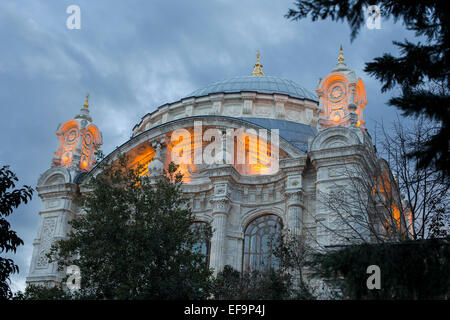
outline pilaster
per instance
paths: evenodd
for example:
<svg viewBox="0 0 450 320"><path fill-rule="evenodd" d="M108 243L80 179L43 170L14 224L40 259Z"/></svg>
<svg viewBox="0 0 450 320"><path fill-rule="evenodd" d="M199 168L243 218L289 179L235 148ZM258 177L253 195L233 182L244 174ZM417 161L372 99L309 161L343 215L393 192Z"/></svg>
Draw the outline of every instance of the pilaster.
<svg viewBox="0 0 450 320"><path fill-rule="evenodd" d="M211 241L210 267L214 269L214 274L216 274L222 270L225 264L226 237L227 227L227 220L230 210L230 197L227 183L216 183L214 186L214 193L212 199L210 200L212 207L212 212L213 222L212 220L213 235Z"/></svg>

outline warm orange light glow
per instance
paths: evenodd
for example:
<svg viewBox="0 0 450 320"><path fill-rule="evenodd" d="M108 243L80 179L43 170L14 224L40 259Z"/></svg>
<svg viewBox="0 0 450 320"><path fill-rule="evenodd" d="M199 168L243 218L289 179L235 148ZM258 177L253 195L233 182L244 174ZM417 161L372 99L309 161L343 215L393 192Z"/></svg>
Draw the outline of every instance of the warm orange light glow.
<svg viewBox="0 0 450 320"><path fill-rule="evenodd" d="M256 174L267 174L271 172L271 162L272 160L270 155L271 153L271 145L264 140L260 138L256 135L248 135L245 142L246 164L247 164L245 173L249 175Z"/></svg>
<svg viewBox="0 0 450 320"><path fill-rule="evenodd" d="M167 147L168 149L167 155L165 161L165 165L167 168L168 163L172 161L176 163L175 159L171 159L173 155L177 155L179 158L178 171L177 169L176 174L182 174L183 178L182 179L183 183L189 183L192 179L192 173L196 171L194 163L194 148L197 147L194 141L194 135L192 131L185 128L184 135L176 136Z"/></svg>
<svg viewBox="0 0 450 320"><path fill-rule="evenodd" d="M406 216L408 219L408 228L411 235L414 235L413 220L412 211L409 209L407 209Z"/></svg>
<svg viewBox="0 0 450 320"><path fill-rule="evenodd" d="M339 125L343 122L345 122L349 115L349 111L347 107L350 103L354 103L356 106L356 113L358 122L356 126L360 128L364 128L365 122L363 119L363 111L368 102L364 85L361 79L359 79L355 82L352 77L348 77L340 72L333 72L319 83L319 86L316 90L319 96L321 109L320 118L321 127L329 127Z"/></svg>
<svg viewBox="0 0 450 320"><path fill-rule="evenodd" d="M231 141L232 145L228 146L225 140L225 148L234 148L228 152L229 157L226 158L226 163L232 165L240 174L246 175L272 174L274 169L273 156L272 152L281 152L282 157L286 155L283 150L273 147L269 138L259 136L255 134L244 131L241 135L236 132L241 129L235 129L235 135ZM183 174L183 183L189 183L205 176L203 170L211 165L205 161L205 156L213 156L219 150L215 148L212 155L205 151L206 147L212 142L208 141L203 141L203 134L208 128L204 128L200 137L196 144L195 136L190 128L186 129L191 133L190 139L175 139L165 146L167 149L160 160L164 163L164 167L167 168L169 163L175 160L172 158L174 153L178 153L187 163L180 162L177 172ZM129 152L131 159L131 166L137 166L138 163L146 165L140 174L143 175L148 175L148 165L156 154L149 144L148 148L140 147L136 147L136 150ZM194 155L199 153L201 162L195 161ZM244 157L238 156L241 151ZM278 162L278 154L276 160Z"/></svg>
<svg viewBox="0 0 450 320"><path fill-rule="evenodd" d="M78 122L74 118L63 123L59 128L57 132L59 143L59 145L52 162L52 166L60 166L71 167L72 165L76 165L84 171L90 170L95 163L95 158L94 153L102 143L101 135L98 129L95 125L91 124L85 129L80 127ZM73 163L74 157L75 155L81 157L81 161L78 163Z"/></svg>
<svg viewBox="0 0 450 320"><path fill-rule="evenodd" d="M399 206L394 205L392 209L393 209L393 216L395 217L393 217L396 223L398 228L400 228L400 211L398 207Z"/></svg>

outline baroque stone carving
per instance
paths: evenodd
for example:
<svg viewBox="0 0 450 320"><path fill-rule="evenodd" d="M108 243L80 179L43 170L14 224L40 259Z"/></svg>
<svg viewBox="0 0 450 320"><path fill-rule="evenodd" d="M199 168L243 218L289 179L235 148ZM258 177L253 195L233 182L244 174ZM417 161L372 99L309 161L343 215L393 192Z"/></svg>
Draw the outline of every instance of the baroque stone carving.
<svg viewBox="0 0 450 320"><path fill-rule="evenodd" d="M149 164L148 167L148 171L151 176L159 176L163 174L164 166L164 164L161 159L161 144L159 143L154 144L155 154L152 160Z"/></svg>
<svg viewBox="0 0 450 320"><path fill-rule="evenodd" d="M96 162L95 153L102 143L101 133L95 125L91 123L93 119L89 116L88 101L89 95L88 95L85 103L79 114L72 119L68 120L58 127L57 134L59 142L58 148L52 161L52 166L76 167L82 171L90 171Z"/></svg>
<svg viewBox="0 0 450 320"><path fill-rule="evenodd" d="M211 200L211 203L213 207L213 213L228 213L230 207L229 200L225 198L221 198L223 199L215 199Z"/></svg>
<svg viewBox="0 0 450 320"><path fill-rule="evenodd" d="M40 248L38 257L36 263L37 268L48 268L48 259L46 255L49 251L51 246L57 222L57 217L52 217L50 218L45 218L43 222L42 230L40 240Z"/></svg>

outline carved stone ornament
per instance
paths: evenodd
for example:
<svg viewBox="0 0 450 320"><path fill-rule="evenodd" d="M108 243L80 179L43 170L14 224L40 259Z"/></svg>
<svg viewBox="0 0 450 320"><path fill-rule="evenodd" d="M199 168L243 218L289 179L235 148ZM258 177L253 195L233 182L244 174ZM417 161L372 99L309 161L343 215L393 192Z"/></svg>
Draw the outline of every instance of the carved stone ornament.
<svg viewBox="0 0 450 320"><path fill-rule="evenodd" d="M36 268L48 268L48 259L46 255L49 251L52 244L53 239L54 235L56 229L57 217L52 217L50 218L45 218L43 222L42 230L40 240L40 248L38 257L36 261Z"/></svg>

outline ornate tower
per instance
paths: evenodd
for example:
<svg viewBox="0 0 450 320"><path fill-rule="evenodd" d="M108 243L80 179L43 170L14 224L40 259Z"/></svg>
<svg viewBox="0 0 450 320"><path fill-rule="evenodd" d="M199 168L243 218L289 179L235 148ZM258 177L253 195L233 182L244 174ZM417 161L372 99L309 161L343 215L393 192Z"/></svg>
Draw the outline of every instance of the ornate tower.
<svg viewBox="0 0 450 320"><path fill-rule="evenodd" d="M59 144L50 168L40 176L36 189L42 201L42 208L40 212L40 219L36 237L33 243L33 252L28 276L26 280L27 284L41 284L50 286L61 281L65 274L58 271L56 263L49 263L46 255L54 242L66 236L69 230L68 223L77 212L75 205L73 201L79 192L79 188L76 182L77 177L80 173L89 171L95 164L95 152L102 143L101 133L93 123L89 113L88 94L86 100L78 115L58 126L57 133Z"/></svg>
<svg viewBox="0 0 450 320"><path fill-rule="evenodd" d="M356 198L349 198L348 194L357 194L357 188L363 188L357 181L367 178L377 160L377 156L370 136L365 128L365 122L363 118L363 111L367 103L366 91L362 79L356 76L354 71L348 68L344 60L342 46L341 46L336 67L325 78L320 80L316 90L319 98L319 119L317 127L319 131L310 144L309 149L310 160L316 171L315 192L315 207L316 241L322 247L346 244L341 234L351 235L353 231L358 230L358 235L366 235L366 230L359 224L350 228L343 221L352 221L354 216L362 216L368 212L362 213L357 203L351 205L345 214L340 214L327 203L322 200L324 194L335 194L337 199L344 202L355 201Z"/></svg>
<svg viewBox="0 0 450 320"><path fill-rule="evenodd" d="M78 115L59 126L56 133L59 141L59 145L52 162L52 166L63 166L74 170L89 171L95 163L95 152L101 144L102 142L101 134L97 127L92 123L92 119L89 115L89 107L88 103L89 95L87 95L85 104Z"/></svg>
<svg viewBox="0 0 450 320"><path fill-rule="evenodd" d="M319 129L322 129L334 126L354 126L364 128L365 122L363 119L363 111L367 103L366 91L362 79L356 76L354 72L348 68L344 61L342 46L341 44L337 65L328 76L320 80L316 92L318 93L320 110L319 123Z"/></svg>

